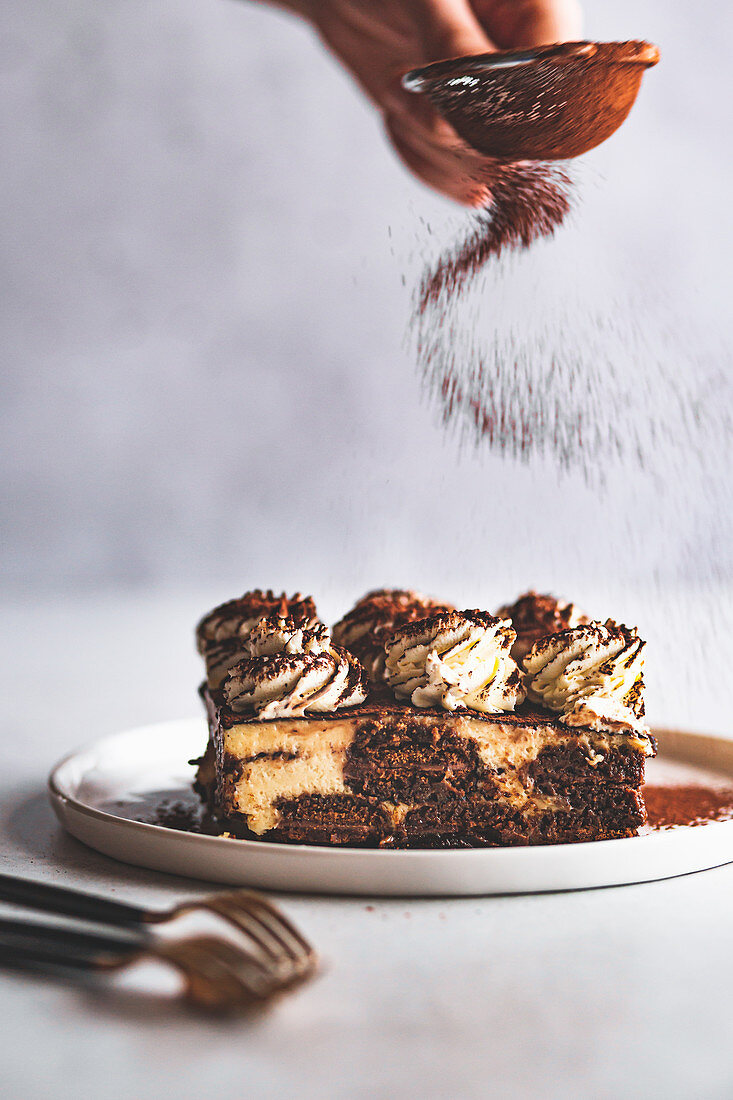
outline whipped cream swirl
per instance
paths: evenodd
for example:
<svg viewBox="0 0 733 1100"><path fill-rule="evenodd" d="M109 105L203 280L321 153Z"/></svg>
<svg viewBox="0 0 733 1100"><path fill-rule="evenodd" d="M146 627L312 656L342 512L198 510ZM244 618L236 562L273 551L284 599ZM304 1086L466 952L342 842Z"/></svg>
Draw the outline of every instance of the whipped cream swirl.
<svg viewBox="0 0 733 1100"><path fill-rule="evenodd" d="M366 697L366 673L357 659L345 649L333 645L328 628L316 620L299 620L275 614L259 620L247 639L248 656L230 668L222 684L223 695L234 711L242 713L253 713L263 720L332 711L363 702Z"/></svg>
<svg viewBox="0 0 733 1100"><path fill-rule="evenodd" d="M524 661L528 699L561 714L561 723L573 727L589 728L598 731L648 733L644 724L643 673L645 642L640 639L636 631L608 620L605 624L592 623L557 633L541 640L535 644Z"/></svg>
<svg viewBox="0 0 733 1100"><path fill-rule="evenodd" d="M332 645L331 636L326 626L316 619L299 619L276 614L261 618L252 629L245 643L249 656L253 658L273 656L283 654L318 654L328 652Z"/></svg>
<svg viewBox="0 0 733 1100"><path fill-rule="evenodd" d="M319 653L328 652L331 645L331 638L327 627L316 619L296 619L276 614L259 619L246 638L236 637L209 643L206 650L207 680L209 688L214 689L220 687L225 676L230 669L244 659L284 654Z"/></svg>
<svg viewBox="0 0 733 1100"><path fill-rule="evenodd" d="M234 637L208 643L205 650L206 678L208 687L213 690L219 688L226 674L231 667L250 655L248 638Z"/></svg>
<svg viewBox="0 0 733 1100"><path fill-rule="evenodd" d="M383 683L385 671L385 640L400 626L440 612L454 610L452 605L437 601L414 590L380 589L368 592L333 628L334 641L338 644L344 646L357 656L365 666L372 682Z"/></svg>
<svg viewBox="0 0 733 1100"><path fill-rule="evenodd" d="M438 706L450 711L467 708L486 713L510 711L524 698L520 672L509 652L516 636L511 624L479 610L438 614L406 625L396 630L386 644L386 677L395 694L420 707Z"/></svg>
<svg viewBox="0 0 733 1100"><path fill-rule="evenodd" d="M366 695L366 673L356 658L346 650L333 646L321 653L282 654L275 656L252 658L241 662L230 670L222 685L225 698L235 713L252 713L262 720L329 712L364 702Z"/></svg>
<svg viewBox="0 0 733 1100"><path fill-rule="evenodd" d="M246 639L254 625L264 616L278 614L296 619L317 619L317 613L313 599L299 593L289 596L284 592L278 595L271 590L256 589L216 607L201 619L196 629L198 651L205 656L211 643L237 638Z"/></svg>

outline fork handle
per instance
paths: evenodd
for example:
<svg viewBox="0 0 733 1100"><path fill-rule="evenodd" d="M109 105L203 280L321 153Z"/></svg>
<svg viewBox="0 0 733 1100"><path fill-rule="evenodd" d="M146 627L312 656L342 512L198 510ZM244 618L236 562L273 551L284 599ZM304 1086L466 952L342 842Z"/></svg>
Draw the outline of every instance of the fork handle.
<svg viewBox="0 0 733 1100"><path fill-rule="evenodd" d="M100 969L93 957L71 956L50 945L28 940L9 943L0 942L0 966L16 969L35 969L39 967L67 971L86 971L93 972Z"/></svg>
<svg viewBox="0 0 733 1100"><path fill-rule="evenodd" d="M46 911L84 920L121 927L128 927L154 922L158 914L129 904L110 900L83 892L8 875L0 875L0 901L5 901L35 910Z"/></svg>
<svg viewBox="0 0 733 1100"><path fill-rule="evenodd" d="M0 963L7 965L30 963L42 963L65 969L106 971L120 968L145 950L144 942L87 932L81 932L65 927L6 920L0 920Z"/></svg>

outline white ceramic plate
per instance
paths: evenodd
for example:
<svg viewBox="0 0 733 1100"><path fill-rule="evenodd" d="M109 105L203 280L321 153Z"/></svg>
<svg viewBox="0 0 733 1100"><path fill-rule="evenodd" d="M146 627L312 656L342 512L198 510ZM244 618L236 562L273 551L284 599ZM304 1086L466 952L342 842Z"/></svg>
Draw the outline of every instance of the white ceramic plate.
<svg viewBox="0 0 733 1100"><path fill-rule="evenodd" d="M188 798L194 769L187 761L200 754L207 738L203 720L186 720L143 727L105 738L65 758L55 768L49 779L51 802L62 825L74 836L96 850L130 864L214 882L290 891L381 896L435 896L538 892L608 886L654 880L698 871L733 861L733 821L713 822L697 827L680 826L625 839L548 846L462 850L394 850L333 848L237 840L186 832L130 819L166 794ZM696 782L733 786L733 741L676 731L656 731L661 755L648 766L650 782Z"/></svg>

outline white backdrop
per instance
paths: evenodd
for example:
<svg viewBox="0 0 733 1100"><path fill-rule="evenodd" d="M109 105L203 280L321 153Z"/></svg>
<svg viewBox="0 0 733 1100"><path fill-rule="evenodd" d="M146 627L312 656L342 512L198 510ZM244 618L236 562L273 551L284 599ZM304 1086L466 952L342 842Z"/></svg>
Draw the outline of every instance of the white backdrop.
<svg viewBox="0 0 733 1100"><path fill-rule="evenodd" d="M531 584L555 587L591 603L599 589L636 590L653 577L675 592L729 573L729 496L692 481L684 507L659 484L612 475L604 491L558 475L552 467L519 468L483 452L461 451L422 400L413 360L403 346L411 291L423 257L464 223L462 211L427 191L403 171L381 136L379 120L305 25L263 5L222 0L77 0L33 5L7 0L1 63L6 161L1 183L2 283L4 510L4 574L10 592L79 591L122 585L202 588L217 598L256 583L352 594L378 583L412 584L473 603L490 603ZM552 284L600 275L598 294L623 296L630 282L652 289L669 316L716 343L729 340L731 143L729 42L733 13L713 0L674 6L663 0L586 1L586 35L601 38L647 37L660 43L664 61L647 75L637 106L623 130L584 162L581 210L563 238L521 261Z"/></svg>

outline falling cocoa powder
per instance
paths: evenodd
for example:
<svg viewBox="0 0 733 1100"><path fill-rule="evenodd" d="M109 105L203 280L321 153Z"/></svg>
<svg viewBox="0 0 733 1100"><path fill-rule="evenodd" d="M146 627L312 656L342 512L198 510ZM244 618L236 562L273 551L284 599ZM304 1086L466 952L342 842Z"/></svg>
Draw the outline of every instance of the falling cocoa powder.
<svg viewBox="0 0 733 1100"><path fill-rule="evenodd" d="M602 260L579 268L577 255L561 242L537 264L533 255L519 266L513 260L532 246L553 236L575 209L575 184L564 167L527 162L496 168L490 206L474 214L462 238L426 264L414 295L409 337L426 399L437 411L444 428L457 435L460 443L525 463L549 460L557 472L580 475L595 491L619 476L643 476L691 498L676 511L698 506L705 495L717 498L710 514L726 515L719 502L722 471L733 440L732 379L725 366L728 351L715 346L710 333L690 329L685 318L655 298L654 287L636 285L633 270L621 291L610 287ZM544 281L527 286L533 275L542 273Z"/></svg>
<svg viewBox="0 0 733 1100"><path fill-rule="evenodd" d="M471 335L462 330L456 315L465 294L475 285L486 267L515 250L525 250L540 239L552 237L572 208L573 182L567 170L554 164L527 161L494 165L487 180L492 195L488 206L473 215L467 232L458 242L444 251L424 272L415 297L412 327L418 364L427 390L437 397L443 422L447 424L460 414L466 415L477 438L481 438L511 457L527 457L542 442L544 424L532 424L524 412L532 405L532 380L525 386L511 354L494 354L495 362L488 366L485 351L475 346ZM572 461L561 425L553 425L554 444L566 466ZM498 385L492 380L495 366Z"/></svg>
<svg viewBox="0 0 733 1100"><path fill-rule="evenodd" d="M436 264L424 273L417 296L417 309L421 317L429 310L442 312L453 295L460 295L469 281L475 279L488 262L499 258L505 251L517 248L527 248L540 238L551 236L563 222L571 207L572 180L564 169L544 163L524 163L498 165L490 178L491 201L489 206L475 215L465 238L440 256Z"/></svg>

